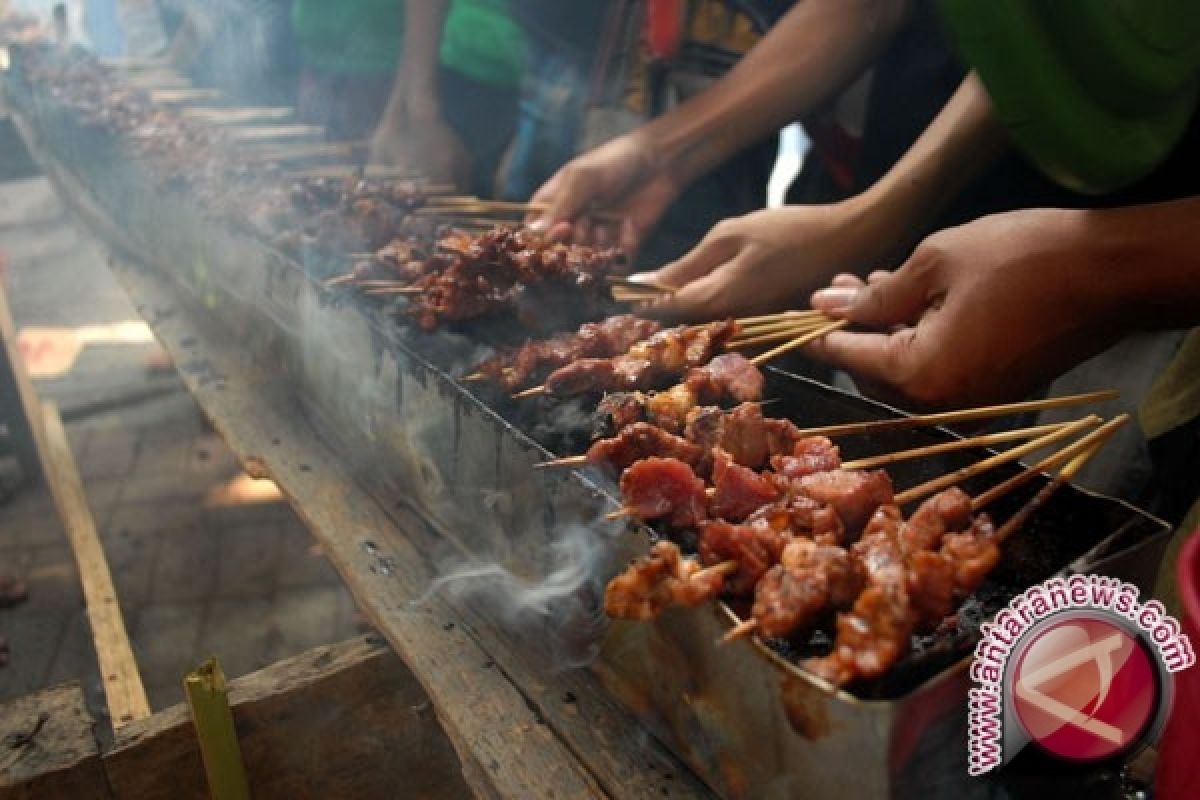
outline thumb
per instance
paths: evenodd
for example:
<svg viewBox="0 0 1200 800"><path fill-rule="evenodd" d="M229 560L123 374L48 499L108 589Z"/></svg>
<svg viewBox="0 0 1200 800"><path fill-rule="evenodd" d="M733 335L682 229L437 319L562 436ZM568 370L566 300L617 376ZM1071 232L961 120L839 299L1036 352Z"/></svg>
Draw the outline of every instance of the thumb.
<svg viewBox="0 0 1200 800"><path fill-rule="evenodd" d="M587 190L588 181L580 176L579 172L572 170L568 164L558 172L541 188L534 195L531 201L535 204L544 204L544 209L530 226L537 230L546 230L561 224L574 222L590 201L592 193Z"/></svg>
<svg viewBox="0 0 1200 800"><path fill-rule="evenodd" d="M931 271L914 269L907 264L898 271L888 274L860 287L836 286L819 290L812 295L811 302L813 307L835 316L843 317L864 326L883 328L916 322L929 305L935 289Z"/></svg>

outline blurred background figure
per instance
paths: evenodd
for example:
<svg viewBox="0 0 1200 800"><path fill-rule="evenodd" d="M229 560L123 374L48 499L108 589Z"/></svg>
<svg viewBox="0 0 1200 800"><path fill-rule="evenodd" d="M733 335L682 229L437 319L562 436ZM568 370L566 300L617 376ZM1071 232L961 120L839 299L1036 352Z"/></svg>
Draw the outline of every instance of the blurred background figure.
<svg viewBox="0 0 1200 800"><path fill-rule="evenodd" d="M508 0L428 0L403 4L403 43L387 99L371 138L370 159L373 163L410 168L437 182L451 182L463 190L484 197L494 196L498 167L516 128L518 91L525 68L527 49L524 33L512 15Z"/></svg>

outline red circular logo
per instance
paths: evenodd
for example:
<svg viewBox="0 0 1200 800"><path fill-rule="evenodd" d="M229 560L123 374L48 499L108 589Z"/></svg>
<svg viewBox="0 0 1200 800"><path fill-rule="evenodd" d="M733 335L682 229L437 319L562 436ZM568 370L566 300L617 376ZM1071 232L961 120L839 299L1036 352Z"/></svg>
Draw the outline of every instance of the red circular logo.
<svg viewBox="0 0 1200 800"><path fill-rule="evenodd" d="M1090 762L1110 757L1138 741L1157 712L1161 694L1155 666L1143 642L1115 622L1092 617L1074 616L1035 627L1011 674L1010 688L1017 716L1032 741L1059 757Z"/></svg>

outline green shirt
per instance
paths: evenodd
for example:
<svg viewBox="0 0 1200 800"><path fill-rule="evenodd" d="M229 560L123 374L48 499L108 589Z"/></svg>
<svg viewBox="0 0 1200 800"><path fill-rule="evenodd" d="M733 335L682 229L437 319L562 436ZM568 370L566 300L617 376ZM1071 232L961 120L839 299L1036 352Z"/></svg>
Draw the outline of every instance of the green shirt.
<svg viewBox="0 0 1200 800"><path fill-rule="evenodd" d="M445 23L440 51L441 63L472 80L495 86L516 88L519 84L525 67L526 42L523 30L511 16L508 0L452 0Z"/></svg>
<svg viewBox="0 0 1200 800"><path fill-rule="evenodd" d="M292 24L306 64L320 71L335 74L393 73L398 63L402 47L404 24L404 0L295 0L292 7ZM471 79L494 86L517 88L524 70L526 41L520 26L511 18L507 0L451 0L444 25L439 58L443 65Z"/></svg>
<svg viewBox="0 0 1200 800"><path fill-rule="evenodd" d="M402 47L404 24L404 6L401 0L295 0L292 6L291 21L306 66L331 74L389 74L394 73Z"/></svg>

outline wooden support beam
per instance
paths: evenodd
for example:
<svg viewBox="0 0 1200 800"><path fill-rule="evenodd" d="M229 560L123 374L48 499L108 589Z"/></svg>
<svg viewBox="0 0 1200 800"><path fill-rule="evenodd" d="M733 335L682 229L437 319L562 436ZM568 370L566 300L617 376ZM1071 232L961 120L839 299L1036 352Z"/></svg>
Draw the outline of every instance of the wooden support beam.
<svg viewBox="0 0 1200 800"><path fill-rule="evenodd" d="M229 698L253 798L263 800L317 797L350 800L399 796L452 800L471 797L454 752L416 679L377 636L365 636L321 647L229 682ZM121 800L202 800L208 797L200 752L186 706L181 704L129 725L118 732L112 748L102 759L113 795Z"/></svg>
<svg viewBox="0 0 1200 800"><path fill-rule="evenodd" d="M83 692L78 683L69 683L46 689L0 704L0 799L9 800L109 800L112 796L108 790L93 729L93 720L86 708Z"/></svg>
<svg viewBox="0 0 1200 800"><path fill-rule="evenodd" d="M42 418L43 433L42 464L53 499L64 526L78 569L88 617L112 724L117 729L135 720L149 716L150 708L125 626L109 568L57 408L52 403L44 403Z"/></svg>

